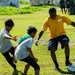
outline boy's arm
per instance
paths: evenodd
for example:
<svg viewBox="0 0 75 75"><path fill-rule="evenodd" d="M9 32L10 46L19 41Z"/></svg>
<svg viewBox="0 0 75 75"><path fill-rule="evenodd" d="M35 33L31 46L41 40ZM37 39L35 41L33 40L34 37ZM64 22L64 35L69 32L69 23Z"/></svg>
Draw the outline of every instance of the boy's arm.
<svg viewBox="0 0 75 75"><path fill-rule="evenodd" d="M12 37L12 36L5 34L4 37L5 38L12 40L17 41L17 37L15 36Z"/></svg>
<svg viewBox="0 0 75 75"><path fill-rule="evenodd" d="M27 50L32 58L36 61L38 61L38 59L34 57L33 53L31 49L32 48L27 48Z"/></svg>
<svg viewBox="0 0 75 75"><path fill-rule="evenodd" d="M27 48L27 50L32 57L35 58L31 49L32 48Z"/></svg>
<svg viewBox="0 0 75 75"><path fill-rule="evenodd" d="M72 22L71 24L74 28L75 26L75 22Z"/></svg>
<svg viewBox="0 0 75 75"><path fill-rule="evenodd" d="M38 45L38 42L42 36L44 32L45 31L40 31L40 32L35 42L35 45Z"/></svg>

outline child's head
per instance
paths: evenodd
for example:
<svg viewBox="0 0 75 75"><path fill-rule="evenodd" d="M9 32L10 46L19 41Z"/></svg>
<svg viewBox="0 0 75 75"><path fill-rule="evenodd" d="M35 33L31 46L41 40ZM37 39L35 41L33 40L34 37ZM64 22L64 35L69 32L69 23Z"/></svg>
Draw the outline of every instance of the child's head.
<svg viewBox="0 0 75 75"><path fill-rule="evenodd" d="M34 38L37 31L37 29L35 27L31 26L29 26L27 30L27 32L30 36L31 35L32 38Z"/></svg>
<svg viewBox="0 0 75 75"><path fill-rule="evenodd" d="M9 31L13 28L14 24L15 23L11 20L13 19L6 19L5 22L5 26L8 31Z"/></svg>

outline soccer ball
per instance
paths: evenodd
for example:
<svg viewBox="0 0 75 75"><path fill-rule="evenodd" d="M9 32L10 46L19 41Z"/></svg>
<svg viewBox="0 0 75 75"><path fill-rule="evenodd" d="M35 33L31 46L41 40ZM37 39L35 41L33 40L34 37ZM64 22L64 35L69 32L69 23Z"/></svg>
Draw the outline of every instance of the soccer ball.
<svg viewBox="0 0 75 75"><path fill-rule="evenodd" d="M75 73L75 64L73 64L67 67L68 72Z"/></svg>

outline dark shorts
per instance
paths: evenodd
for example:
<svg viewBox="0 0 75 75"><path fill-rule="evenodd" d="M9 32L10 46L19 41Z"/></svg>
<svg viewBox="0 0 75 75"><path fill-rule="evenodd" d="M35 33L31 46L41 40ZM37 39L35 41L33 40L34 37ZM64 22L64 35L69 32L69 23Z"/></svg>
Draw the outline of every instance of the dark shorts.
<svg viewBox="0 0 75 75"><path fill-rule="evenodd" d="M70 5L67 5L66 8L69 9L70 7Z"/></svg>
<svg viewBox="0 0 75 75"><path fill-rule="evenodd" d="M2 53L2 54L10 65L15 69L16 69L16 65L14 64L12 60L13 60L14 56L14 49L15 51L14 47L11 47L10 50L6 51L8 52ZM12 55L10 55L11 52Z"/></svg>
<svg viewBox="0 0 75 75"><path fill-rule="evenodd" d="M29 56L24 59L19 60L22 61L23 61L29 64L30 65L36 70L36 69L39 70L41 68L39 66L34 59L30 56Z"/></svg>
<svg viewBox="0 0 75 75"><path fill-rule="evenodd" d="M63 35L58 37L57 37L49 40L48 45L48 50L51 50L53 47L56 51L57 50L58 44L59 42L61 45L62 50L64 47L64 45L62 44L67 43L69 42L69 38L65 35Z"/></svg>
<svg viewBox="0 0 75 75"><path fill-rule="evenodd" d="M65 10L65 5L61 5L62 6L60 6L62 10L64 8Z"/></svg>

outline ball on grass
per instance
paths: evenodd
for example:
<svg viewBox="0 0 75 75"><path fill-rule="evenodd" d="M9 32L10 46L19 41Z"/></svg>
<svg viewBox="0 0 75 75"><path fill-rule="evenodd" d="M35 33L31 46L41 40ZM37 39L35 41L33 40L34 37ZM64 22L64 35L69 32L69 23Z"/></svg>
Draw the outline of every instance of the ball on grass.
<svg viewBox="0 0 75 75"><path fill-rule="evenodd" d="M73 73L75 73L75 64L71 64L73 65L67 66L67 68L68 72Z"/></svg>

